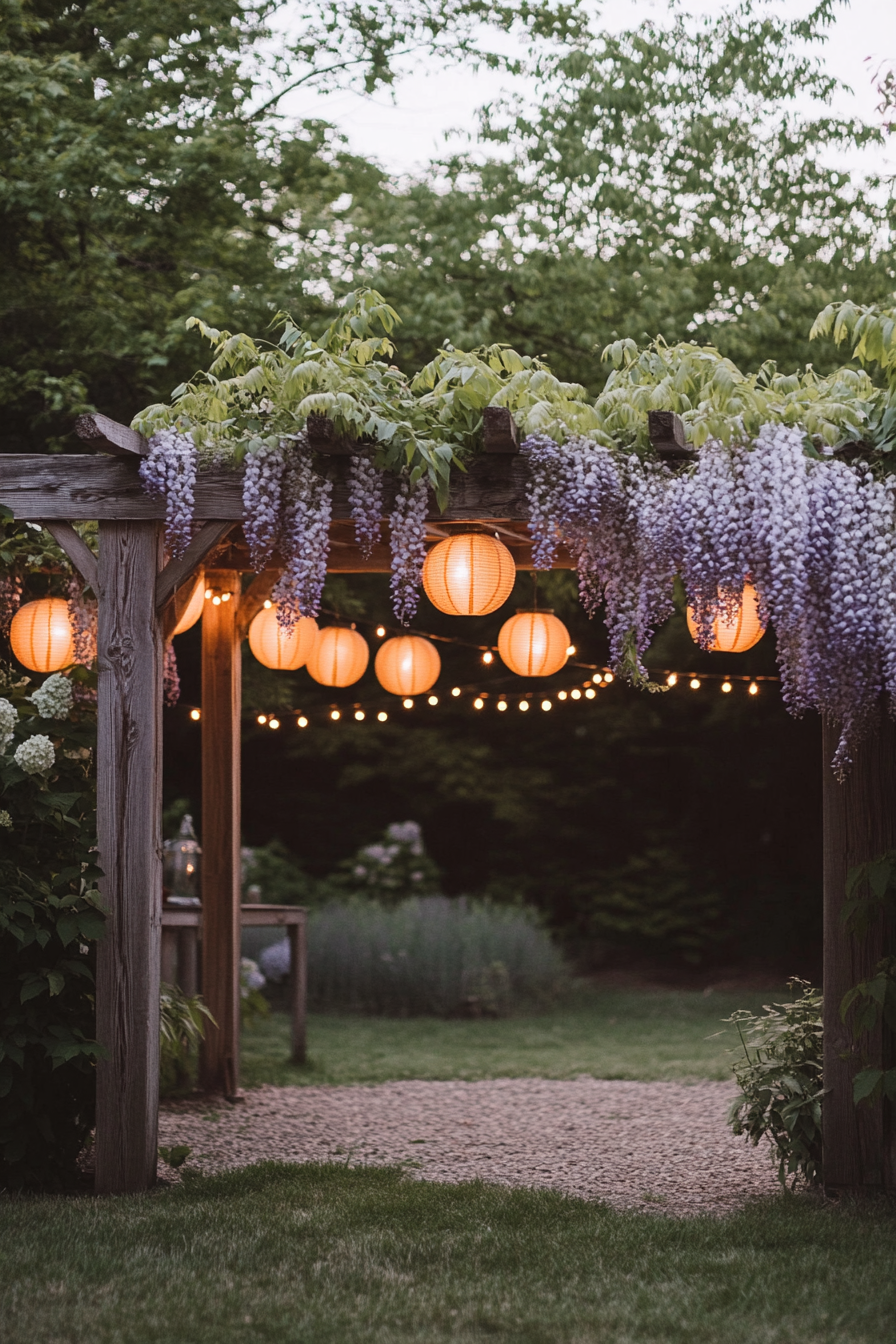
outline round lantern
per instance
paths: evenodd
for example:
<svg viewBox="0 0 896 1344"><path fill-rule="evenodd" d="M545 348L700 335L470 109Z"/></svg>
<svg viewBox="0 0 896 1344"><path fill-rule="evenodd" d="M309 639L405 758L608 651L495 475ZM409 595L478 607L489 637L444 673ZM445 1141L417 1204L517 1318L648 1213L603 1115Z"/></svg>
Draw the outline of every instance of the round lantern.
<svg viewBox="0 0 896 1344"><path fill-rule="evenodd" d="M336 625L322 628L316 637L307 662L307 669L312 678L323 685L339 687L350 685L359 680L366 670L369 658L368 644L356 630Z"/></svg>
<svg viewBox="0 0 896 1344"><path fill-rule="evenodd" d="M561 669L567 661L570 637L563 623L548 610L520 611L503 625L498 635L498 650L503 661L510 670L520 676L549 676Z"/></svg>
<svg viewBox="0 0 896 1344"><path fill-rule="evenodd" d="M515 563L509 550L499 539L483 534L472 533L456 535L441 541L429 551L424 564L422 578L424 589L431 602L441 611L451 615L476 616L492 613L506 601L512 590L516 574Z"/></svg>
<svg viewBox="0 0 896 1344"><path fill-rule="evenodd" d="M380 683L386 691L397 696L412 697L423 693L430 689L438 678L441 668L440 657L435 647L429 640L413 635L405 635L389 639L378 650L375 660L375 673Z"/></svg>
<svg viewBox="0 0 896 1344"><path fill-rule="evenodd" d="M13 652L18 661L30 670L43 673L54 672L72 663L74 659L74 643L68 603L60 598L45 598L27 603L19 608L12 619L10 630L10 640Z"/></svg>
<svg viewBox="0 0 896 1344"><path fill-rule="evenodd" d="M202 615L205 598L205 585L204 578L200 573L200 578L183 612L172 633L172 638L185 632L194 626Z"/></svg>
<svg viewBox="0 0 896 1344"><path fill-rule="evenodd" d="M317 622L311 617L301 616L291 631L287 632L278 624L276 604L259 611L250 624L248 635L250 648L256 659L266 667L279 670L296 670L306 665L319 632Z"/></svg>
<svg viewBox="0 0 896 1344"><path fill-rule="evenodd" d="M764 631L759 612L758 595L752 583L746 581L740 605L732 620L721 616L713 622L713 643L710 651L720 651L728 653L744 652L752 647L762 638ZM697 643L697 629L692 609L687 607L687 624L692 637Z"/></svg>

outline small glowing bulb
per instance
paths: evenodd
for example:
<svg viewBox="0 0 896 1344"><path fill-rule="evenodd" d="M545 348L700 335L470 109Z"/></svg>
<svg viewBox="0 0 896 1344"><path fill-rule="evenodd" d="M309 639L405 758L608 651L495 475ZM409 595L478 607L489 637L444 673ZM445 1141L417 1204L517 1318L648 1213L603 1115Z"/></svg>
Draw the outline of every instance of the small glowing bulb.
<svg viewBox="0 0 896 1344"><path fill-rule="evenodd" d="M481 697L477 697L473 703L475 709L480 710L484 707L484 701Z"/></svg>
<svg viewBox="0 0 896 1344"><path fill-rule="evenodd" d="M460 696L462 692L461 693L461 688L457 687L453 687L451 691L451 695L456 698Z"/></svg>
<svg viewBox="0 0 896 1344"><path fill-rule="evenodd" d="M187 863L186 868L186 873L191 874L195 871L195 867L192 863Z"/></svg>
<svg viewBox="0 0 896 1344"><path fill-rule="evenodd" d="M721 691L726 694L731 692L733 688L731 681L725 680L721 686Z"/></svg>
<svg viewBox="0 0 896 1344"><path fill-rule="evenodd" d="M403 700L403 707L408 710L414 708L414 699L408 697Z"/></svg>
<svg viewBox="0 0 896 1344"><path fill-rule="evenodd" d="M678 679L677 674L671 673L666 677L666 682L667 686L671 688L677 685Z"/></svg>
<svg viewBox="0 0 896 1344"><path fill-rule="evenodd" d="M278 729L280 725L280 721L274 717L269 720L268 724L269 728L274 729Z"/></svg>
<svg viewBox="0 0 896 1344"><path fill-rule="evenodd" d="M541 702L541 709L546 712L552 709L552 702L548 699L546 699Z"/></svg>
<svg viewBox="0 0 896 1344"><path fill-rule="evenodd" d="M376 635L381 638L386 635L386 630L384 626L380 625L376 628Z"/></svg>
<svg viewBox="0 0 896 1344"><path fill-rule="evenodd" d="M273 605L271 599L266 599L263 604L263 609L267 610L271 609Z"/></svg>
<svg viewBox="0 0 896 1344"><path fill-rule="evenodd" d="M220 595L217 594L212 597L212 604L216 606L221 605L221 600L222 600Z"/></svg>
<svg viewBox="0 0 896 1344"><path fill-rule="evenodd" d="M566 690L558 692L557 698L561 701L565 701L568 697Z"/></svg>
<svg viewBox="0 0 896 1344"><path fill-rule="evenodd" d="M365 720L365 713L362 709L357 709L354 714L355 721L361 722Z"/></svg>
<svg viewBox="0 0 896 1344"><path fill-rule="evenodd" d="M232 594L228 591L221 594L221 601L224 603L228 602L231 598Z"/></svg>
<svg viewBox="0 0 896 1344"><path fill-rule="evenodd" d="M430 695L427 700L427 703L431 706L435 706L439 704L438 696L434 695Z"/></svg>
<svg viewBox="0 0 896 1344"><path fill-rule="evenodd" d="M381 723L385 723L388 718L388 714L384 711L380 711L377 715L377 720Z"/></svg>
<svg viewBox="0 0 896 1344"><path fill-rule="evenodd" d="M263 714L257 716L257 721L259 725L265 725L267 722L267 716Z"/></svg>
<svg viewBox="0 0 896 1344"><path fill-rule="evenodd" d="M748 687L748 693L754 696L759 693L759 689L758 684L753 680Z"/></svg>
<svg viewBox="0 0 896 1344"><path fill-rule="evenodd" d="M490 665L494 660L494 655L490 650L486 650L482 656L482 662L486 665Z"/></svg>
<svg viewBox="0 0 896 1344"><path fill-rule="evenodd" d="M595 698L597 694L596 690L592 687L588 687L584 692L585 698L590 700Z"/></svg>
<svg viewBox="0 0 896 1344"><path fill-rule="evenodd" d="M526 700L521 700L519 704L519 708L521 712L527 712L529 708L529 702Z"/></svg>
<svg viewBox="0 0 896 1344"><path fill-rule="evenodd" d="M574 700L580 700L582 693L577 687L570 692L570 697Z"/></svg>
<svg viewBox="0 0 896 1344"><path fill-rule="evenodd" d="M330 713L330 717L332 721L338 721L341 717L341 712L337 709L333 709Z"/></svg>
<svg viewBox="0 0 896 1344"><path fill-rule="evenodd" d="M210 588L206 588L204 595L206 599L210 599L213 594L213 590Z"/></svg>
<svg viewBox="0 0 896 1344"><path fill-rule="evenodd" d="M297 728L303 729L308 726L308 719L304 716L300 716L297 720Z"/></svg>
<svg viewBox="0 0 896 1344"><path fill-rule="evenodd" d="M599 685L602 683L602 674L598 672L593 675L592 680L594 684Z"/></svg>
<svg viewBox="0 0 896 1344"><path fill-rule="evenodd" d="M566 650L566 656L571 657L575 655L576 651L576 647L572 645L569 645Z"/></svg>
<svg viewBox="0 0 896 1344"><path fill-rule="evenodd" d="M612 672L606 672L604 675L604 680L605 684L609 684L613 682L614 677Z"/></svg>
<svg viewBox="0 0 896 1344"><path fill-rule="evenodd" d="M190 712L190 716L191 720L198 722L201 718L201 710L193 708Z"/></svg>
<svg viewBox="0 0 896 1344"><path fill-rule="evenodd" d="M507 702L503 699L498 701L496 707L498 711L503 712L507 710L508 706Z"/></svg>
<svg viewBox="0 0 896 1344"><path fill-rule="evenodd" d="M698 678L695 677L690 680L689 685L692 690L700 689L701 684Z"/></svg>

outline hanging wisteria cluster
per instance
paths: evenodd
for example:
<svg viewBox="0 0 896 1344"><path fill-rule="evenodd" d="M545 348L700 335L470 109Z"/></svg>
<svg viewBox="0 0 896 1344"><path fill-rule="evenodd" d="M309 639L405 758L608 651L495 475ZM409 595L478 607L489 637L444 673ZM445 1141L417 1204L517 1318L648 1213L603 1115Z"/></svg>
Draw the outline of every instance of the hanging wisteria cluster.
<svg viewBox="0 0 896 1344"><path fill-rule="evenodd" d="M408 476L401 479L390 518L390 540L392 561L390 582L394 611L397 619L405 626L409 625L417 610L423 567L426 555L425 539L426 533L425 523L428 506L428 493L425 478L412 485Z"/></svg>
<svg viewBox="0 0 896 1344"><path fill-rule="evenodd" d="M191 541L194 529L194 494L198 465L198 454L192 438L171 427L165 427L151 436L147 453L141 460L140 475L145 489L151 494L166 498L166 543L173 557L181 556Z"/></svg>
<svg viewBox="0 0 896 1344"><path fill-rule="evenodd" d="M567 546L577 565L583 601L589 612L603 601L610 637L612 663L635 679L645 676L642 660L655 628L671 612L672 580L681 574L701 646L712 647L714 620L736 614L747 578L758 588L762 619L774 622L785 703L796 716L813 707L842 730L833 766L841 778L849 768L852 749L868 727L883 691L896 695L896 480L877 478L865 462L806 454L804 436L797 428L767 424L752 443L728 446L711 441L700 450L696 465L675 474L666 466L612 451L584 439L572 439L561 447L540 435L524 443L530 459L530 505L535 564L549 566L559 545Z"/></svg>
<svg viewBox="0 0 896 1344"><path fill-rule="evenodd" d="M315 472L307 449L289 453L284 467L281 497L281 519L279 545L285 563L283 571L273 591L273 598L278 607L278 621L283 628L291 631L301 616L318 616L326 576L329 547L329 529L332 513L332 483Z"/></svg>
<svg viewBox="0 0 896 1344"><path fill-rule="evenodd" d="M367 455L358 453L351 456L348 480L349 503L351 516L355 526L355 537L363 557L368 560L380 539L380 526L383 513L383 487L382 474Z"/></svg>

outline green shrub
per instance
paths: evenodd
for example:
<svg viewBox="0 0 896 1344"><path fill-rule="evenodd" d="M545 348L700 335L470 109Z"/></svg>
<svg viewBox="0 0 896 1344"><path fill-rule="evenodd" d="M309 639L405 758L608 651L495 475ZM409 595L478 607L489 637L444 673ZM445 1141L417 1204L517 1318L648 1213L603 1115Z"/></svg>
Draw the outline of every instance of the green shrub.
<svg viewBox="0 0 896 1344"><path fill-rule="evenodd" d="M179 986L162 982L160 994L160 1091L163 1096L182 1089L191 1082L200 1043L204 1038L206 1020L215 1021L199 994L188 998Z"/></svg>
<svg viewBox="0 0 896 1344"><path fill-rule="evenodd" d="M781 1183L786 1184L788 1176L811 1183L821 1179L822 1145L821 1119L823 1091L822 994L800 979L792 979L789 987L798 994L789 1004L766 1005L762 1016L741 1009L726 1020L738 1028L745 1058L732 1066L741 1092L730 1107L729 1122L735 1134L746 1135L754 1146L766 1137L771 1141Z"/></svg>
<svg viewBox="0 0 896 1344"><path fill-rule="evenodd" d="M562 989L566 975L562 958L531 910L436 896L410 899L393 908L358 898L330 903L310 916L308 939L309 1000L314 1007L399 1015L503 1014L523 1005L545 1003ZM283 954L282 944L262 953L261 968L269 975L286 968L276 962Z"/></svg>
<svg viewBox="0 0 896 1344"><path fill-rule="evenodd" d="M92 675L77 668L68 679L57 675L44 680L45 694L35 683L0 668L0 1187L61 1187L75 1175L77 1159L94 1121L96 1044L93 988L96 940L102 935L104 920L96 885L93 756L96 714L91 702ZM68 709L72 689L78 694Z"/></svg>
<svg viewBox="0 0 896 1344"><path fill-rule="evenodd" d="M336 872L326 882L334 893L362 894L385 905L396 905L406 899L438 893L441 887L440 872L426 852L420 825L413 821L389 824L380 841L361 847L353 857L342 862Z"/></svg>

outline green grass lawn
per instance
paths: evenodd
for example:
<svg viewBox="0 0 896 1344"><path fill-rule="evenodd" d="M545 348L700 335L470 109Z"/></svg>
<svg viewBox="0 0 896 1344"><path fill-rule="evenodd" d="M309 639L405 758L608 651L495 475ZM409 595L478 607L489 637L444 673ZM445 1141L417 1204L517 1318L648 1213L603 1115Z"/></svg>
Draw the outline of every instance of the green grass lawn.
<svg viewBox="0 0 896 1344"><path fill-rule="evenodd" d="M392 1170L267 1164L217 1178L193 1178L182 1187L131 1198L0 1200L0 1335L6 1344L390 1344L506 1340L510 1344L884 1344L896 1338L896 1220L885 1208L837 1209L784 1195L724 1219L676 1220L646 1213L625 1214L549 1192L417 1183Z"/></svg>
<svg viewBox="0 0 896 1344"><path fill-rule="evenodd" d="M581 988L550 1012L499 1019L447 1020L428 1018L395 1019L310 1014L308 1037L309 1064L300 1067L289 1064L289 1021L280 1013L243 1031L241 1074L243 1085L330 1084L367 1083L406 1079L479 1079L505 1076L563 1078L584 1074L602 1078L639 1080L730 1079L730 1049L739 1045L737 1034L721 1021L737 1008L759 1009L761 1003L786 997L786 991L702 994L694 991L594 990Z"/></svg>

